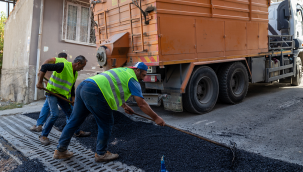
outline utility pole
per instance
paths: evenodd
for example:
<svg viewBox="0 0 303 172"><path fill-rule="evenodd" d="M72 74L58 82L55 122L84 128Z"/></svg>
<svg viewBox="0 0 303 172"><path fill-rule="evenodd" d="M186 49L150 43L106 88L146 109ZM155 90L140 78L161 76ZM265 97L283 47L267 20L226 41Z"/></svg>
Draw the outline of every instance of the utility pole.
<svg viewBox="0 0 303 172"><path fill-rule="evenodd" d="M9 5L10 7L9 1L7 4L7 19L9 16L10 10Z"/></svg>

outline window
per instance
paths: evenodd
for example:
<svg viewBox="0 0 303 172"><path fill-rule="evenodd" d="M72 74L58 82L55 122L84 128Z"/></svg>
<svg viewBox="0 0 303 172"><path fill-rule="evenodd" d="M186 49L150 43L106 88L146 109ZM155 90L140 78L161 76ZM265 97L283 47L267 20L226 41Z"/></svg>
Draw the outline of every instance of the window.
<svg viewBox="0 0 303 172"><path fill-rule="evenodd" d="M89 6L67 2L64 11L65 11L64 18L62 37L64 41L75 43L90 45L95 45L96 43L94 25L93 19L91 19L93 15L89 7Z"/></svg>

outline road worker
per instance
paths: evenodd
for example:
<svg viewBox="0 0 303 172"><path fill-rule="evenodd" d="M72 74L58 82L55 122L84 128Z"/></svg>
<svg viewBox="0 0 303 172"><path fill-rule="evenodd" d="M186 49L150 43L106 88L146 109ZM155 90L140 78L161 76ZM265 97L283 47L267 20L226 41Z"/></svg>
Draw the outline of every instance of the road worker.
<svg viewBox="0 0 303 172"><path fill-rule="evenodd" d="M42 131L42 127L46 121L47 118L49 113L50 113L50 109L49 107L48 100L46 99L41 110L39 117L37 120L37 124L32 126L30 129L31 131L40 132ZM58 57L51 58L51 60L47 60L41 65L47 64L58 63L62 63L67 60L67 54L63 52L58 54ZM47 81L46 80L45 85L47 85ZM46 96L47 98L47 95Z"/></svg>
<svg viewBox="0 0 303 172"><path fill-rule="evenodd" d="M97 162L110 161L118 158L119 154L114 154L107 151L107 147L114 122L113 115L113 110L117 110L119 106L123 107L126 113L131 114L135 112L125 103L130 96L133 95L140 109L154 120L157 125L164 126L165 124L164 120L155 113L146 102L143 97L139 81L144 79L146 75L148 67L143 62L139 62L134 66L130 68L123 67L109 70L89 78L80 83L76 91L76 98L74 108L70 119L62 132L57 149L54 153L53 157L56 159L63 159L72 157L73 153L67 150L69 144L73 133L83 122L90 112L93 114L96 120L98 127L97 146L95 156L95 161Z"/></svg>
<svg viewBox="0 0 303 172"><path fill-rule="evenodd" d="M39 75L39 80L36 87L40 89L44 88L42 83L44 76L47 71L54 71L47 85L47 89L67 99L71 98L73 103L75 99L75 91L74 85L78 75L78 71L82 70L85 66L87 61L85 57L80 55L76 57L73 63L67 61L67 60L62 63L55 63L55 59L52 58L47 60L41 68ZM51 94L47 93L47 99L50 109L51 114L48 118L43 128L42 133L39 137L40 142L44 145L51 144L47 137L51 130L58 117L59 113L58 105L59 105L69 120L70 114L71 116L72 111L71 107L69 103ZM92 133L81 131L78 127L75 131L76 135L88 136Z"/></svg>

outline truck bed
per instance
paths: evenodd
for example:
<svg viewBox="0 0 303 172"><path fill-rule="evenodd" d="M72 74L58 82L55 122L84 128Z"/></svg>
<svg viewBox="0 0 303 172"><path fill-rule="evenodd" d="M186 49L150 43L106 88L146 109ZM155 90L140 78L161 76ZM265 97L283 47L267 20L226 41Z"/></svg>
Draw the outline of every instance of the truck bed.
<svg viewBox="0 0 303 172"><path fill-rule="evenodd" d="M106 45L106 41L113 35L125 32L129 32L129 50L126 55L128 65L141 61L150 66L159 66L172 64L207 61L214 61L234 58L258 56L262 53L268 52L268 7L270 2L266 0L191 0L184 1L176 0L143 0L139 2L143 11L150 6L156 9L147 15L149 22L148 26L145 24L140 12L139 8L132 4L132 0L103 0L102 3L97 3L94 8L94 20L99 24L96 28L97 46ZM142 45L142 39L144 43L144 48ZM141 36L143 32L143 39Z"/></svg>

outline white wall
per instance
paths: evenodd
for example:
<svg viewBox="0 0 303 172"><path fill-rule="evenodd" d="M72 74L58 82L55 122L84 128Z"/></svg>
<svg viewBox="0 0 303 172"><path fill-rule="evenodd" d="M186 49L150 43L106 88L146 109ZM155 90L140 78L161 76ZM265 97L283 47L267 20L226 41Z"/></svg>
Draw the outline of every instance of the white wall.
<svg viewBox="0 0 303 172"><path fill-rule="evenodd" d="M29 90L29 86L34 82L33 74L35 69L35 65L30 65L29 61L31 41L31 35L33 12L33 0L21 0L16 4L15 8L11 13L9 18L6 23L5 28L4 49L3 62L1 82L1 98L3 99L26 103L33 99L32 90Z"/></svg>

